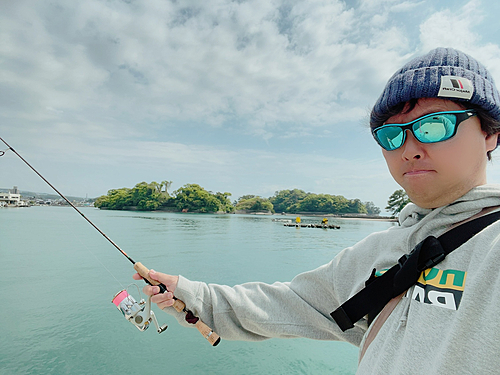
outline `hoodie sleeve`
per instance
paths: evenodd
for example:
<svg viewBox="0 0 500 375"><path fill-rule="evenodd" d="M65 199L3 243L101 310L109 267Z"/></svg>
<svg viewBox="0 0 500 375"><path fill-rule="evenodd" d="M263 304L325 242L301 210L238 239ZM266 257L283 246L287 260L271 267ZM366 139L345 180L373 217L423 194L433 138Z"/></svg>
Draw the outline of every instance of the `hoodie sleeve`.
<svg viewBox="0 0 500 375"><path fill-rule="evenodd" d="M393 227L386 231L372 234L352 247L344 249L330 262L314 270L299 274L290 282L278 282L271 284L256 282L241 284L234 287L191 281L181 276L174 295L185 302L188 309L200 318L224 339L254 341L270 338L283 338L302 337L323 340L332 340L347 341L358 347L368 327L365 320L356 323L354 328L342 332L331 316L331 312L364 287L365 282L374 268L379 270L388 268L396 263L402 253L409 228ZM185 321L183 313L178 313L171 307L164 311L176 316L182 325L189 326Z"/></svg>
<svg viewBox="0 0 500 375"><path fill-rule="evenodd" d="M366 329L359 326L344 333L340 329L330 316L330 312L341 304L333 288L332 272L336 262L331 262L314 270L300 274L290 282L269 284L257 282L247 283L232 287L191 281L181 276L174 295L186 303L187 308L200 318L224 339L235 340L255 341L271 338L286 338L301 337L324 340L342 340L358 345ZM184 314L178 314L171 307L168 312L176 316L182 325L189 326L184 320Z"/></svg>

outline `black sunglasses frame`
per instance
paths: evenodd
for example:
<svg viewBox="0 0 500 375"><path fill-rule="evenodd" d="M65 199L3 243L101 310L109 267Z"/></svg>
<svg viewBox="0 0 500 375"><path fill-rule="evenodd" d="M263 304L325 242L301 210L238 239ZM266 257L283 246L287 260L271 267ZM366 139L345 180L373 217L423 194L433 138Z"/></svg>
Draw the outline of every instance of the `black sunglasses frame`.
<svg viewBox="0 0 500 375"><path fill-rule="evenodd" d="M410 130L412 134L420 143L424 143L428 144L441 142L450 139L455 136L459 125L464 121L472 117L477 115L476 110L468 109L469 110L454 111L438 112L425 115L410 122L401 124L385 124L371 130L372 135L378 144L383 148L388 151L393 151L398 149L402 147L406 140L406 130ZM438 141L430 142L424 142L419 140L414 131L413 126L416 123L428 117L431 117L437 115L443 115L446 114L453 114L456 118L456 122L454 126L453 132L450 136L445 138ZM403 136L402 137L402 142L400 146L395 148L391 149L386 148L379 139L377 135L380 130L389 127L397 127L401 128Z"/></svg>

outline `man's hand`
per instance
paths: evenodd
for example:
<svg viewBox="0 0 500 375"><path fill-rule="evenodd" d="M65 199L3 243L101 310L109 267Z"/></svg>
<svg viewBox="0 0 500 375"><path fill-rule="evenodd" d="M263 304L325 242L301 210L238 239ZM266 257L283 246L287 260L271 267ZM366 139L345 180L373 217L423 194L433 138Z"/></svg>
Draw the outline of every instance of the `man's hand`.
<svg viewBox="0 0 500 375"><path fill-rule="evenodd" d="M157 304L160 309L172 306L175 302L174 297L174 292L178 283L179 277L157 272L151 269L149 272L149 276L150 278L159 282L166 286L167 292L160 294L160 288L157 286L146 285L143 289L144 293L149 296L152 296L151 301ZM132 276L136 280L140 280L143 278L137 273Z"/></svg>

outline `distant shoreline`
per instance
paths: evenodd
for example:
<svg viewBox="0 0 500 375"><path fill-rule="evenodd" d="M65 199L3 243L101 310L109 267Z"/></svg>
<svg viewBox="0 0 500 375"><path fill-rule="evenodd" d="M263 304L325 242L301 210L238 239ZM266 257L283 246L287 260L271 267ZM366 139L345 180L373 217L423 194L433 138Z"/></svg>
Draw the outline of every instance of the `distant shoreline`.
<svg viewBox="0 0 500 375"><path fill-rule="evenodd" d="M397 218L385 217L349 217L337 216L333 216L334 218L350 220L360 220L375 221L394 222L398 222L398 220Z"/></svg>
<svg viewBox="0 0 500 375"><path fill-rule="evenodd" d="M251 215L262 216L285 217L289 218L304 217L316 217L337 219L354 220L379 221L388 222L397 222L399 219L386 216L381 216L361 214L329 214L301 212L299 213L281 213L261 212L251 212L237 211L239 212L227 213L213 213L211 214L233 215ZM131 209L125 209L123 210L115 210L118 211L153 212L163 212L185 214L201 214L198 212L184 212L169 210L164 210L142 211ZM43 205L32 205L36 207L71 207L67 204L59 204ZM75 204L80 207L90 207L95 208L92 206ZM107 208L100 208L94 207L99 210L107 210L114 211ZM209 214L211 213L201 213L204 214Z"/></svg>
<svg viewBox="0 0 500 375"><path fill-rule="evenodd" d="M299 216L320 217L330 218L334 219L357 220L373 221L394 222L398 222L397 218L386 217L378 216L379 217L371 216L361 216L339 215L333 215L335 214L324 215L310 214L304 213L302 214L295 214L285 215L288 216L293 216L295 217ZM279 215L282 216L286 216L284 215Z"/></svg>
<svg viewBox="0 0 500 375"><path fill-rule="evenodd" d="M393 222L397 222L399 219L386 216L371 215L361 214L328 214L316 213L312 212L310 213L306 212L294 213L281 213L259 212L236 212L233 214L240 214L261 215L276 216L289 217L293 217L293 218L302 216L309 217L320 217L337 219L360 220L378 221Z"/></svg>

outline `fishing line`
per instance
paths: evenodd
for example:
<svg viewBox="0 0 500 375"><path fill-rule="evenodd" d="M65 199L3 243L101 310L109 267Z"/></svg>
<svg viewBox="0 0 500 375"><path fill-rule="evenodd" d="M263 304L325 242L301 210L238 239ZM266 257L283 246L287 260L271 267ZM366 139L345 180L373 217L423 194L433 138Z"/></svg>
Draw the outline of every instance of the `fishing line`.
<svg viewBox="0 0 500 375"><path fill-rule="evenodd" d="M125 288L123 283L119 280L118 279L108 268L95 254L90 248L89 246L85 245L84 245L86 250L96 259L98 263L100 263L103 267L103 268L107 270L109 274L113 277L122 288Z"/></svg>
<svg viewBox="0 0 500 375"><path fill-rule="evenodd" d="M14 153L25 163L55 191L73 208L83 217L107 239L116 247L117 247L119 251L123 253L134 263L111 239L90 221L78 208L74 205L49 182L17 152L0 137L0 140L9 148L6 150L0 150L0 157L4 156L6 151L10 150ZM109 269L105 265L90 249L88 246L85 246L86 250L93 255L93 256L108 272L120 285L120 286L124 287L123 285Z"/></svg>
<svg viewBox="0 0 500 375"><path fill-rule="evenodd" d="M124 289L114 297L112 302L123 312L124 316L140 330L143 331L149 327L150 321L155 324L159 334L166 329L166 325L160 328L151 309L151 298L146 302L142 300L138 303ZM34 172L46 183L83 218L134 265L134 268L148 285L158 286L161 294L168 291L165 285L155 280L150 278L148 269L140 262L136 262L99 228L89 219L70 201L45 178L14 149L6 141L0 137L0 139L8 148L11 151L16 155ZM184 312L186 321L191 324L195 325L198 330L212 346L218 345L220 341L220 337L200 319L187 309L185 303L173 296L174 302L173 306L177 312ZM5 155L5 151L0 151L0 157ZM113 277L115 276L103 265Z"/></svg>
<svg viewBox="0 0 500 375"><path fill-rule="evenodd" d="M9 150L16 154L27 166L31 169L45 182L75 210L91 225L105 238L119 251L133 264L137 263L127 255L120 247L89 219L69 200L58 190L44 177L32 166L13 148L4 140L0 136L0 140L7 146ZM5 151L0 152L0 157L4 155Z"/></svg>

